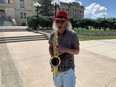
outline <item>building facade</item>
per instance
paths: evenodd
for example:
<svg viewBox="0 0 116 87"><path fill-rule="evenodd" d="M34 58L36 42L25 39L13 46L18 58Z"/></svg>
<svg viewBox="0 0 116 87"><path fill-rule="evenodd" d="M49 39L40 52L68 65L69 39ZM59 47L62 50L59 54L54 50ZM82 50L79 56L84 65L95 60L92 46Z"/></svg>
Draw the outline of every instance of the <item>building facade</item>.
<svg viewBox="0 0 116 87"><path fill-rule="evenodd" d="M34 15L35 13L35 7L34 9L33 4L37 1L33 0L0 0L0 19L15 19L18 25L21 25L23 23L27 23L27 17L30 16Z"/></svg>
<svg viewBox="0 0 116 87"><path fill-rule="evenodd" d="M22 25L20 24L25 23L27 24L27 18L28 16L32 16L36 14L35 11L35 7L32 5L37 1L39 0L0 0L0 19L15 19L18 25ZM65 3L61 3L60 7L57 9L67 11L69 12L69 17L72 18L84 18L84 7L82 6L80 6L80 4L75 2L73 3L68 3L70 4Z"/></svg>
<svg viewBox="0 0 116 87"><path fill-rule="evenodd" d="M64 3L62 2L59 7L58 10L60 10L67 11L69 14L69 18L79 19L83 19L84 17L84 6L80 6L80 4L76 2L70 3Z"/></svg>

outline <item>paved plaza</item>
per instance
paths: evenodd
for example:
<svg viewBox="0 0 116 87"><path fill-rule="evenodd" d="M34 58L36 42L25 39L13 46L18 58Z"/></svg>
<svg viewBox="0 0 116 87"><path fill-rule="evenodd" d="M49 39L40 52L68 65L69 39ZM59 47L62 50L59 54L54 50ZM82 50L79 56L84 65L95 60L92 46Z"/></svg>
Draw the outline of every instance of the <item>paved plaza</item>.
<svg viewBox="0 0 116 87"><path fill-rule="evenodd" d="M50 71L50 66L49 62L50 56L48 50L48 40L44 38L42 33L37 33L31 32L24 30L22 31L17 30L10 32L11 31L4 32L6 31L1 31L0 34L0 41L1 39L0 48L0 87L54 87L52 79L52 74ZM79 55L75 55L75 63L76 67L75 71L76 75L76 87L116 87L116 39L111 39L113 40L100 40L84 41L80 41L80 51ZM26 29L24 27L22 28L18 26L17 29ZM33 39L35 38L39 38L39 39ZM3 41L5 40L10 40L8 41ZM40 37L42 38L41 40Z"/></svg>

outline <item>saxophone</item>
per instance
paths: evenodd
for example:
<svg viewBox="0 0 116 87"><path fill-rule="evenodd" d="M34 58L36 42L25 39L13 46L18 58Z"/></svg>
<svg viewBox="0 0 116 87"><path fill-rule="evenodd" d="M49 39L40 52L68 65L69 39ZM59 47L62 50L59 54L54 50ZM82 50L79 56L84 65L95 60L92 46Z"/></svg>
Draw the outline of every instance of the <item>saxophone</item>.
<svg viewBox="0 0 116 87"><path fill-rule="evenodd" d="M55 34L53 46L53 56L50 60L50 62L52 69L51 67L52 70L50 71L52 71L54 76L57 76L58 72L58 66L60 65L61 61L61 60L59 56L59 54L56 50L59 44L58 43L58 32L55 32Z"/></svg>

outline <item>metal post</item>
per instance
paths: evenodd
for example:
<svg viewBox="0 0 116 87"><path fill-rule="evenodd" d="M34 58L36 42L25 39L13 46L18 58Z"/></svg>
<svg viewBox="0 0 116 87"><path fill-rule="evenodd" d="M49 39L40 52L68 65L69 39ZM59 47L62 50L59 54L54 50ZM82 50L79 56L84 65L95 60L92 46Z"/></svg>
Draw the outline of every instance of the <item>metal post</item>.
<svg viewBox="0 0 116 87"><path fill-rule="evenodd" d="M35 27L39 27L39 7L41 7L41 3L40 5L37 1L34 5L35 9L36 7L37 16L36 14L37 20L37 26Z"/></svg>
<svg viewBox="0 0 116 87"><path fill-rule="evenodd" d="M54 8L55 6L55 16L56 18L57 6L57 5L56 2Z"/></svg>
<svg viewBox="0 0 116 87"><path fill-rule="evenodd" d="M38 13L39 9L39 6L36 7L37 13L37 17L38 29L39 27L39 11Z"/></svg>
<svg viewBox="0 0 116 87"><path fill-rule="evenodd" d="M55 2L54 6L55 10L55 18L57 13L57 9L59 6L60 5Z"/></svg>

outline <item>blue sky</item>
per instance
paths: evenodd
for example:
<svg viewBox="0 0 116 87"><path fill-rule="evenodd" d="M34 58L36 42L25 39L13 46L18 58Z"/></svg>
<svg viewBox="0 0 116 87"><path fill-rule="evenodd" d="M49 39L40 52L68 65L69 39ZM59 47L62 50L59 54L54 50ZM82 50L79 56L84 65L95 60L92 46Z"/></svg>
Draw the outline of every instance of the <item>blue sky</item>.
<svg viewBox="0 0 116 87"><path fill-rule="evenodd" d="M99 17L103 18L106 17L104 18L115 17L116 19L116 9L115 11L116 7L116 0L59 0L62 2L68 2L66 3L71 2L78 2L83 6L85 7L85 12L84 17L87 18L99 18Z"/></svg>

